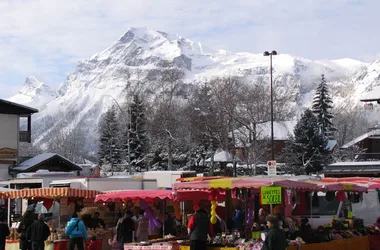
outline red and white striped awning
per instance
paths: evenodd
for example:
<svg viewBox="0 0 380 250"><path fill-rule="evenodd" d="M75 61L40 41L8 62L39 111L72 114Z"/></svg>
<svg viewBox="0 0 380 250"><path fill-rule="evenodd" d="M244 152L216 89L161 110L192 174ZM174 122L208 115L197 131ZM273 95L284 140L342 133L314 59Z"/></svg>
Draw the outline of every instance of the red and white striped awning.
<svg viewBox="0 0 380 250"><path fill-rule="evenodd" d="M95 198L97 194L103 193L102 192L94 190L89 190L73 189L65 187L66 188L43 188L31 189L15 190L7 192L6 195L7 197L12 199L19 198L38 198L36 197L45 198L51 198L70 197L91 198Z"/></svg>

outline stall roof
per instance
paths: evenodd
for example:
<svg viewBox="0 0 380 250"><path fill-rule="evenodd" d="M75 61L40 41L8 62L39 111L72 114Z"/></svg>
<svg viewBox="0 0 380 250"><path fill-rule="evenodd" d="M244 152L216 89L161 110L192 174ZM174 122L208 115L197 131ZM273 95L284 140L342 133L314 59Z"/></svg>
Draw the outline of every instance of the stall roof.
<svg viewBox="0 0 380 250"><path fill-rule="evenodd" d="M43 198L52 198L67 197L90 198L95 198L98 194L102 193L101 192L94 190L70 189L72 188L38 188L36 189L29 189L15 190L7 192L6 193L7 197L12 199L21 198L30 198L34 197Z"/></svg>
<svg viewBox="0 0 380 250"><path fill-rule="evenodd" d="M156 199L162 199L160 200L169 199L173 199L173 192L170 190L121 190L123 191L118 191L110 192L103 194L96 195L95 202L126 202L130 200L141 200L139 199L145 200L149 202L153 201Z"/></svg>
<svg viewBox="0 0 380 250"><path fill-rule="evenodd" d="M296 181L286 179L274 178L267 178L245 177L239 178L230 178L220 179L201 181L188 182L176 183L172 186L176 190L191 189L195 190L198 189L208 190L211 189L225 189L246 188L250 188L257 189L262 187L275 186L279 186L285 188L289 188L311 190L317 190L317 185L312 183Z"/></svg>
<svg viewBox="0 0 380 250"><path fill-rule="evenodd" d="M380 178L360 177L348 177L346 178L324 178L323 177L322 182L327 183L348 183L355 184L355 185L367 188L369 190L373 190L377 188L380 189Z"/></svg>
<svg viewBox="0 0 380 250"><path fill-rule="evenodd" d="M6 193L11 190L13 189L4 188L0 188L0 198L6 197L7 196Z"/></svg>
<svg viewBox="0 0 380 250"><path fill-rule="evenodd" d="M179 178L175 180L178 182L186 182L199 181L215 179L220 179L229 178L231 177L217 176L209 176L205 177L201 176L199 177L195 177Z"/></svg>
<svg viewBox="0 0 380 250"><path fill-rule="evenodd" d="M312 181L310 182L318 185L318 191L326 192L331 191L342 191L361 192L367 192L368 190L368 188L364 186L358 185L353 183L343 182L330 183L318 181Z"/></svg>
<svg viewBox="0 0 380 250"><path fill-rule="evenodd" d="M121 190L119 191L110 191L106 193L97 195L95 201L96 202L126 202L130 200L138 200L142 199L151 202L157 199L163 200L164 199L168 199L181 201L202 200L211 200L215 199L220 202L225 201L225 192L219 192L213 195L210 190L179 190L175 191L167 190ZM232 194L232 199L236 199L236 196Z"/></svg>

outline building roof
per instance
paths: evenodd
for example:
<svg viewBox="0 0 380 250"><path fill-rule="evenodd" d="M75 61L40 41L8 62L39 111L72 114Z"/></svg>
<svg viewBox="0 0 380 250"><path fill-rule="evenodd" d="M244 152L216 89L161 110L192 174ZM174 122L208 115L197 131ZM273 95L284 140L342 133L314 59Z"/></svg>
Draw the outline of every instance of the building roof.
<svg viewBox="0 0 380 250"><path fill-rule="evenodd" d="M263 140L270 139L271 135L271 121L261 123L257 123L255 129L253 124L251 124L252 129L248 129L247 127L243 126L239 128L234 130L234 135L236 139L236 146L244 146L243 144L249 141L250 132L256 130L257 140ZM274 140L287 140L294 135L293 131L297 121L274 121L273 126ZM233 135L230 133L230 138Z"/></svg>
<svg viewBox="0 0 380 250"><path fill-rule="evenodd" d="M337 140L328 140L326 147L326 150L332 151L335 147L337 144Z"/></svg>
<svg viewBox="0 0 380 250"><path fill-rule="evenodd" d="M366 139L370 137L379 136L380 136L380 129L375 129L357 137L351 141L347 143L340 147L343 149L346 149Z"/></svg>
<svg viewBox="0 0 380 250"><path fill-rule="evenodd" d="M359 176L362 175L375 174L379 174L380 172L380 161L365 161L361 162L339 162L331 164L330 164L325 168L323 172L326 174L338 174L340 175L355 174Z"/></svg>
<svg viewBox="0 0 380 250"><path fill-rule="evenodd" d="M0 100L0 114L7 114L24 115L28 115L39 112L37 111L39 110L29 107L19 104L1 99Z"/></svg>
<svg viewBox="0 0 380 250"><path fill-rule="evenodd" d="M233 162L235 160L236 162L240 162L240 158L239 160L236 156L234 160L234 156L230 153L226 151L219 151L221 152L217 152L214 156L214 162L222 162L226 163ZM207 158L209 159L206 159L206 162L211 162L211 158Z"/></svg>
<svg viewBox="0 0 380 250"><path fill-rule="evenodd" d="M57 159L61 161L70 168L71 171L79 171L83 169L77 165L69 160L55 153L43 153L24 161L15 167L14 166L11 170L18 172L24 172L34 170L38 170L37 168L49 162L49 161Z"/></svg>

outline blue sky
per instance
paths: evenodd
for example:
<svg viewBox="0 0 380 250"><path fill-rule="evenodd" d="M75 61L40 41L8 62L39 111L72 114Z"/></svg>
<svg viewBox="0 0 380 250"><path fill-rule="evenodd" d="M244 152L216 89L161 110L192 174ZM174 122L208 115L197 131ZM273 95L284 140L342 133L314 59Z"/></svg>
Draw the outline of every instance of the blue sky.
<svg viewBox="0 0 380 250"><path fill-rule="evenodd" d="M77 61L85 59L109 46L132 26L143 26L156 30L179 34L192 40L198 41L208 46L238 52L260 53L265 50L275 49L281 52L311 59L337 59L346 57L369 62L380 57L380 33L378 29L380 4L379 0L237 0L132 0L16 0L0 1L0 99L14 95L23 84L26 77L32 75L56 89L74 69Z"/></svg>

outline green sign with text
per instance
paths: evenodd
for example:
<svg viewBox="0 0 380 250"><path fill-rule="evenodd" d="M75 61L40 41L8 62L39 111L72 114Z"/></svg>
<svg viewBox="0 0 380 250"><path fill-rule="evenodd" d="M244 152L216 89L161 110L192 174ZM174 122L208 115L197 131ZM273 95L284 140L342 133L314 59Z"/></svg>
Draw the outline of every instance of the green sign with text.
<svg viewBox="0 0 380 250"><path fill-rule="evenodd" d="M275 204L281 204L282 202L282 196L281 187L261 187L261 203L262 205Z"/></svg>

